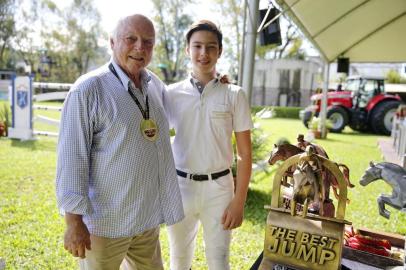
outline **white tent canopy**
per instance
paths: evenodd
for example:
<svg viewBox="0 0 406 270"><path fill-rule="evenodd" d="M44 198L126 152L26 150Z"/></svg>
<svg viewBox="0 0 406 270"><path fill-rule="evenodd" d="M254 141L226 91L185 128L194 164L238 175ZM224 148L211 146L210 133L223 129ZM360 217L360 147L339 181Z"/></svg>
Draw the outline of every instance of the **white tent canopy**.
<svg viewBox="0 0 406 270"><path fill-rule="evenodd" d="M406 62L406 0L275 0L280 7L296 24L319 51L327 62L333 62L338 56L350 58L350 62Z"/></svg>

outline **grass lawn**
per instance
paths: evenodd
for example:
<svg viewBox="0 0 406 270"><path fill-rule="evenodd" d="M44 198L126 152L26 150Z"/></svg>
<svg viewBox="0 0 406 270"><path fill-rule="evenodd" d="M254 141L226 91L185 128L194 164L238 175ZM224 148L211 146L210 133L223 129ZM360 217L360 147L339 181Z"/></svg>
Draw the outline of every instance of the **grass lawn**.
<svg viewBox="0 0 406 270"><path fill-rule="evenodd" d="M0 257L6 261L6 269L77 269L75 260L63 249L63 242L64 223L56 208L55 191L56 138L41 137L34 141L24 142L0 138ZM380 193L391 193L391 188L382 181L378 181L366 187L361 187L358 183L359 178L367 167L370 160L381 161L381 155L377 147L378 136L355 133L349 129L340 134L328 134L328 139L316 141L326 149L331 159L349 165L352 182L357 186L349 191L351 202L347 207L346 219L353 222L355 227L363 227L402 234L406 234L406 215L388 207L391 212L390 221L378 215L376 199ZM275 170L269 167L268 172L258 172L253 176L246 205L245 220L241 228L234 231L231 253L231 261L232 269L249 269L263 248L265 222L267 214L262 205L270 204L272 182ZM281 136L293 143L297 134L307 132L299 120L281 119L260 120L264 133L269 139L269 152L272 146ZM206 269L201 233L199 236L193 270ZM165 268L169 270L168 259L168 243L166 229L162 226L161 239L162 248L165 264ZM56 112L40 113L44 115L58 117ZM45 126L35 127L44 131Z"/></svg>

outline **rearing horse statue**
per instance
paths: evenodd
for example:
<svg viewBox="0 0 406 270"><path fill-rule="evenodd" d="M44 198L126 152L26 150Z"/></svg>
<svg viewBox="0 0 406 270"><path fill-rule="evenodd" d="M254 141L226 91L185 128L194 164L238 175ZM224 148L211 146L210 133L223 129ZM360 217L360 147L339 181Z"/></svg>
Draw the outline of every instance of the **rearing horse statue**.
<svg viewBox="0 0 406 270"><path fill-rule="evenodd" d="M385 209L385 203L403 212L406 212L406 170L397 164L386 162L376 163L370 162L370 166L365 171L359 182L363 187L374 181L380 179L382 179L393 188L391 195L381 194L377 199L379 211L380 215L381 215L389 220L390 215L389 211Z"/></svg>

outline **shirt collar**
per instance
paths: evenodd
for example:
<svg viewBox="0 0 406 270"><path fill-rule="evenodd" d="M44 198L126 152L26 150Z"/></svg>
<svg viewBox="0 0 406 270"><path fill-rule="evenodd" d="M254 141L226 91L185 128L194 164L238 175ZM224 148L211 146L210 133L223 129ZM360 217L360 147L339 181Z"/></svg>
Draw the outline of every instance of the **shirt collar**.
<svg viewBox="0 0 406 270"><path fill-rule="evenodd" d="M194 89L198 90L201 94L203 91L204 87L202 83L198 80L195 78L194 78L192 73L189 74L189 79ZM218 83L221 77L220 73L216 73L216 77L213 80L209 81L207 85L212 84L210 83L214 84Z"/></svg>
<svg viewBox="0 0 406 270"><path fill-rule="evenodd" d="M116 71L123 86L125 86L125 87L128 92L128 87L127 87L130 83L134 84L133 83L121 68L114 60L115 59L111 58L111 64L112 62L114 68ZM151 80L151 76L148 71L144 69L144 70L141 71L141 81L142 87L143 92L146 92L148 89L148 84Z"/></svg>

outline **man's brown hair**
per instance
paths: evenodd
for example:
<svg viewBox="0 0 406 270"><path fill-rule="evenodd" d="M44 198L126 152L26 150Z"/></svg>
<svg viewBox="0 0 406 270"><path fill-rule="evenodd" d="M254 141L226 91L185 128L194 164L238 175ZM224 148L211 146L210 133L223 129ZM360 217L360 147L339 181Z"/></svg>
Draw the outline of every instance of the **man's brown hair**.
<svg viewBox="0 0 406 270"><path fill-rule="evenodd" d="M194 32L201 31L208 31L213 33L216 35L220 49L222 49L222 35L223 37L221 30L212 22L208 20L201 20L192 24L189 29L186 35L187 44L189 44L191 37Z"/></svg>

